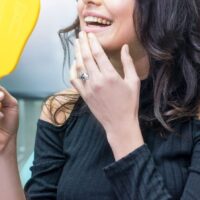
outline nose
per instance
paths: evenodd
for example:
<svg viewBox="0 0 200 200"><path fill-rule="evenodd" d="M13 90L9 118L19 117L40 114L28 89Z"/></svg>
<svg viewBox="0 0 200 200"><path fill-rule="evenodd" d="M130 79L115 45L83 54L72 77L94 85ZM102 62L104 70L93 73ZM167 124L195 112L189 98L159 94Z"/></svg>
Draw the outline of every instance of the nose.
<svg viewBox="0 0 200 200"><path fill-rule="evenodd" d="M102 1L103 0L81 0L85 3L83 4L89 4L100 5Z"/></svg>

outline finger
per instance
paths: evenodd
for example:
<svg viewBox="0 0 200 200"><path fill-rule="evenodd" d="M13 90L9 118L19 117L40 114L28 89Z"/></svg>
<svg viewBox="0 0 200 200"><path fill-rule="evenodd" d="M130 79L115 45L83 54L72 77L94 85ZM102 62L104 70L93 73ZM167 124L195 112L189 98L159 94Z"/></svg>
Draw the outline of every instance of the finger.
<svg viewBox="0 0 200 200"><path fill-rule="evenodd" d="M83 97L84 95L84 87L82 83L82 80L75 78L77 79L70 79L70 82L74 88L75 89L76 89L79 94Z"/></svg>
<svg viewBox="0 0 200 200"><path fill-rule="evenodd" d="M137 72L136 71L135 66L133 62L132 58L129 53L129 48L127 44L123 45L123 46L121 50L121 59L123 67L124 73L124 77L127 81L128 80L132 81L138 78Z"/></svg>
<svg viewBox="0 0 200 200"><path fill-rule="evenodd" d="M0 92L0 116L1 114L1 110L3 106L1 102L3 99L5 95L4 94L1 90Z"/></svg>
<svg viewBox="0 0 200 200"><path fill-rule="evenodd" d="M77 78L76 65L76 61L75 59L72 65L71 65L69 73L70 75L70 79L74 79Z"/></svg>
<svg viewBox="0 0 200 200"><path fill-rule="evenodd" d="M2 92L3 94L0 101L1 101L3 108L4 106L9 107L17 107L18 105L17 100L10 94L9 93L4 87L0 86L0 93Z"/></svg>
<svg viewBox="0 0 200 200"><path fill-rule="evenodd" d="M1 90L0 92L0 101L2 101L5 95L4 94Z"/></svg>
<svg viewBox="0 0 200 200"><path fill-rule="evenodd" d="M1 120L4 116L4 115L0 110L0 118Z"/></svg>
<svg viewBox="0 0 200 200"><path fill-rule="evenodd" d="M89 75L93 77L93 74L95 78L98 76L99 72L100 72L98 67L95 62L90 49L88 40L87 36L85 32L81 31L79 34L80 53L81 55L86 69L89 74Z"/></svg>
<svg viewBox="0 0 200 200"><path fill-rule="evenodd" d="M77 76L76 75L76 79L77 79L81 80L83 85L85 86L86 84L86 82L81 79L81 75L84 73L87 73L88 74L85 69L84 71L82 67L77 67L79 66L75 65L75 71L77 72L75 72Z"/></svg>
<svg viewBox="0 0 200 200"><path fill-rule="evenodd" d="M74 60L74 61L70 68L70 80L77 79L78 77L77 78L76 64L76 60ZM78 90L72 85L74 89L78 92Z"/></svg>
<svg viewBox="0 0 200 200"><path fill-rule="evenodd" d="M4 117L3 116L3 112L2 114L1 110L3 106L1 102L4 97L4 93L0 92L0 118Z"/></svg>
<svg viewBox="0 0 200 200"><path fill-rule="evenodd" d="M88 36L90 46L92 54L99 68L102 73L107 73L109 72L113 74L114 73L118 75L116 71L111 63L109 59L99 42L96 37L93 33L89 33Z"/></svg>
<svg viewBox="0 0 200 200"><path fill-rule="evenodd" d="M81 96L84 95L85 91L87 91L89 87L88 80L86 81L80 79L81 74L86 73L88 73L86 69L82 59L81 52L80 48L79 39L76 39L75 43L76 59L76 60L72 67L71 72L71 79L70 81L73 87L79 92Z"/></svg>
<svg viewBox="0 0 200 200"><path fill-rule="evenodd" d="M83 72L82 67L81 68L77 68L76 65L76 61L75 59L71 67L70 72L70 81L72 85L74 88L75 89L80 93L80 91L84 90L83 83L79 78L79 76L78 78L79 74Z"/></svg>
<svg viewBox="0 0 200 200"><path fill-rule="evenodd" d="M82 58L80 50L79 39L76 39L75 42L75 52L76 62L75 69L79 71L86 72L86 71ZM79 74L76 75L79 76ZM76 72L77 74L77 71Z"/></svg>

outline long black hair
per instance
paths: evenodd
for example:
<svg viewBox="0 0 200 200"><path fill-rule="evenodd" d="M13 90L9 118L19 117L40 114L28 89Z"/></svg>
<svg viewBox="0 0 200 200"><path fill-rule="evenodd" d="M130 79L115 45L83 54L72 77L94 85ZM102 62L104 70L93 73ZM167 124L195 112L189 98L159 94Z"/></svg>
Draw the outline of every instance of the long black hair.
<svg viewBox="0 0 200 200"><path fill-rule="evenodd" d="M134 20L137 15L136 29L138 38L145 49L149 57L150 65L149 80L151 80L152 90L152 94L148 96L151 101L144 107L141 103L140 108L140 120L147 123L149 122L159 125L167 130L172 131L171 125L181 120L185 120L197 116L200 103L200 18L200 0L136 0L136 6L132 16ZM73 30L77 37L80 29L79 19L77 18L72 25L59 31L59 35L65 52L65 59L69 49L67 48L71 41L69 35ZM74 94L71 102L68 95L66 102L60 106L57 110L58 111L69 104L73 104L77 98L78 94ZM56 122L55 111L52 115L55 123ZM67 60L71 60L69 56Z"/></svg>

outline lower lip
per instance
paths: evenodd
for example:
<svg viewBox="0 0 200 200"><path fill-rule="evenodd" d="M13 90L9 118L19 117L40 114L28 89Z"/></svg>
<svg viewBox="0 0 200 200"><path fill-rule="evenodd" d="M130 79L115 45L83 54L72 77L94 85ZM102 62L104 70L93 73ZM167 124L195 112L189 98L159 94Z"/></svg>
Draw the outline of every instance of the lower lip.
<svg viewBox="0 0 200 200"><path fill-rule="evenodd" d="M84 26L83 30L87 33L91 32L95 33L104 31L108 30L111 26L112 25L103 27L99 26L95 26L91 25L87 26L88 25Z"/></svg>

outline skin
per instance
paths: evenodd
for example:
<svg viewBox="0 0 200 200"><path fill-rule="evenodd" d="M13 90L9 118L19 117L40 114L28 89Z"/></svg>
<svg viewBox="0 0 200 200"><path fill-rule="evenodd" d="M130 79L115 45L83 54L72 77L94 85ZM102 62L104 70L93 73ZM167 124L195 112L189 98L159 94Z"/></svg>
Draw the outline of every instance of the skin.
<svg viewBox="0 0 200 200"><path fill-rule="evenodd" d="M80 22L81 30L84 31L86 23L85 25L83 14L84 11L93 11L99 13L107 17L113 21L112 26L108 30L100 32L95 33L96 36L113 65L113 66L118 72L123 77L123 69L120 57L120 50L124 44L128 44L130 49L130 54L134 61L137 73L140 79L145 79L148 74L148 70L149 66L148 57L144 49L141 45L138 39L136 34L135 21L137 21L136 16L134 20L133 19L134 10L135 6L135 1L131 0L123 0L125 1L117 0L111 0L113 1L105 0L78 0L77 7Z"/></svg>
<svg viewBox="0 0 200 200"><path fill-rule="evenodd" d="M14 200L25 200L23 189L20 182L19 174L17 165L16 150L16 140L18 127L19 117L18 112L19 114L17 100L8 93L6 89L0 86L0 142L0 170L1 174L0 191L0 199Z"/></svg>
<svg viewBox="0 0 200 200"><path fill-rule="evenodd" d="M80 20L84 20L81 15L83 9L101 9L102 14L107 15L113 19L114 23L112 29L104 38L105 33L97 34L81 32L79 38L76 43L76 61L73 66L73 70L78 74L85 69L89 74L89 80L85 81L81 81L77 76L72 76L71 81L72 85L77 89L88 105L92 112L103 126L106 132L106 136L111 147L115 160L118 160L137 148L144 144L138 120L138 114L140 86L140 80L148 75L148 59L144 50L137 40L132 19L132 14L135 6L133 0L112 0L112 4L110 0L78 0L78 11ZM25 200L23 189L21 186L17 165L16 152L16 139L18 128L18 120L19 120L17 100L9 94L5 88L0 87L0 167L1 175L0 194L0 199L13 200ZM81 24L81 29L84 29L83 24ZM128 45L130 48L130 54L128 51Z"/></svg>
<svg viewBox="0 0 200 200"><path fill-rule="evenodd" d="M79 35L79 39L76 40L76 62L73 67L77 75L86 70L89 75L89 80L83 81L76 77L72 77L70 81L86 102L92 112L105 129L107 138L114 154L115 160L118 160L144 144L143 139L139 125L138 114L139 105L140 83L140 79L139 74L144 76L148 74L148 59L137 38L132 17L135 4L133 0L124 0L126 1L116 0L112 1L106 0L78 0L78 10L81 27L82 30ZM105 31L92 33L87 33L83 30L85 26L82 12L87 9L99 12L101 11L103 15L108 16L113 19L113 23L111 27ZM121 23L125 21L128 23ZM137 51L133 49L139 49Z"/></svg>

